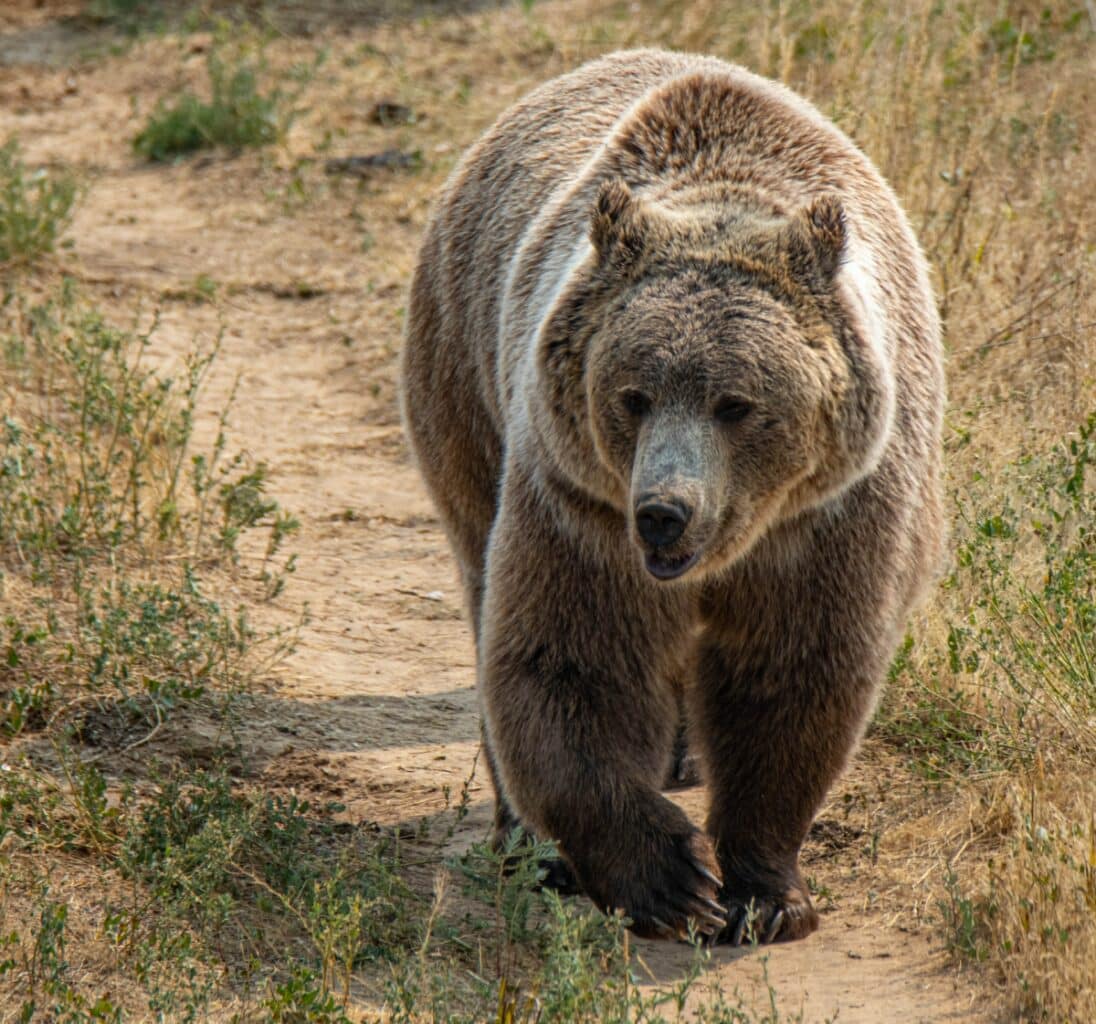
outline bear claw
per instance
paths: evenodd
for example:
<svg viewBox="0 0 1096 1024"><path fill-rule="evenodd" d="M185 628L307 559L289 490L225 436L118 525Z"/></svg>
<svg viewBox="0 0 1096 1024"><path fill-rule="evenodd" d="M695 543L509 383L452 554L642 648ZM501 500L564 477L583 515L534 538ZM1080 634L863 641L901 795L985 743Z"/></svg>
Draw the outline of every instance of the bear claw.
<svg viewBox="0 0 1096 1024"><path fill-rule="evenodd" d="M726 911L721 904L714 900L709 898L704 898L702 901L712 912L715 915L725 919L726 915Z"/></svg>
<svg viewBox="0 0 1096 1024"><path fill-rule="evenodd" d="M638 936L652 938L686 938L691 933L708 938L719 935L727 926L726 910L717 898L721 887L710 839L698 831L675 838L662 855L644 874L644 880L634 892L634 899L621 892L605 900L594 899L602 906L619 907L632 919L631 931Z"/></svg>
<svg viewBox="0 0 1096 1024"><path fill-rule="evenodd" d="M694 860L692 865L694 869L699 874L718 889L722 884L722 880L709 870Z"/></svg>
<svg viewBox="0 0 1096 1024"><path fill-rule="evenodd" d="M722 929L726 927L726 917L723 915L716 915L713 913L707 913L692 916L696 926L696 931L701 934L718 934Z"/></svg>
<svg viewBox="0 0 1096 1024"><path fill-rule="evenodd" d="M726 910L712 899L701 898L698 905L694 904L690 911L689 917L694 923L697 934L704 936L716 936L726 928L727 924ZM681 936L687 937L687 932Z"/></svg>
<svg viewBox="0 0 1096 1024"><path fill-rule="evenodd" d="M745 944L766 944L805 937L817 928L818 916L810 902L797 895L788 903L781 904L771 900L732 898L727 909L728 923L718 940L736 947Z"/></svg>

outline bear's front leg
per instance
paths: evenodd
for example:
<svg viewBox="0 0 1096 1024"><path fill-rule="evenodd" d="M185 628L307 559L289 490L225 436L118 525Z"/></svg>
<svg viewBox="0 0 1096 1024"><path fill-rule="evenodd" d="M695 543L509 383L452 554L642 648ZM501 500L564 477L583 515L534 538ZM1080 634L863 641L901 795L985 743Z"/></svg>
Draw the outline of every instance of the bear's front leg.
<svg viewBox="0 0 1096 1024"><path fill-rule="evenodd" d="M714 933L726 924L717 897L720 880L711 840L657 791L667 766L678 721L677 699L660 674L665 652L680 642L687 609L681 594L647 584L630 554L624 527L594 535L601 525L592 518L589 536L575 535L548 484L510 467L489 554L479 663L486 727L504 797L523 822L541 836L554 838L585 892L605 911L624 910L639 935L685 935L692 919L700 932Z"/></svg>
<svg viewBox="0 0 1096 1024"><path fill-rule="evenodd" d="M817 929L819 921L798 864L799 852L814 817L857 742L895 634L885 612L889 602L884 588L860 587L867 600L852 602L846 574L856 569L858 558L820 557L814 565L801 564L785 578L763 566L751 584L749 568L733 586L712 588L706 612L710 622L701 648L693 711L711 788L708 830L715 841L724 884L720 897L728 913L728 925L721 938L736 945L749 941L770 942L803 938Z"/></svg>

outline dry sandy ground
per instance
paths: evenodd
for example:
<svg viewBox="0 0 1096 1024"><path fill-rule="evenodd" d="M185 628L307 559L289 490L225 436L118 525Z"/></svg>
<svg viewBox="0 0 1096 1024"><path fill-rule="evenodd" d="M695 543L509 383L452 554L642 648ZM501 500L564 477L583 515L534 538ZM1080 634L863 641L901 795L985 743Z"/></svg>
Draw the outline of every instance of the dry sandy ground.
<svg viewBox="0 0 1096 1024"><path fill-rule="evenodd" d="M330 47L329 59L300 102L306 108L283 146L263 154L201 156L172 166L145 166L128 146L156 97L184 80L201 81L208 36L141 40L119 54L79 52L85 44L29 3L9 7L0 48L0 139L18 133L29 160L75 165L89 186L70 234L75 246L58 259L113 316L162 307L153 352L169 366L196 338L210 340L224 323L224 347L208 397L207 437L215 410L238 377L238 392L230 421L234 443L271 466L271 490L304 524L294 543L300 569L270 615L288 622L305 601L312 614L295 654L279 669L267 697L257 701L243 737L250 767L271 785L343 801L352 816L393 823L439 812L470 774L478 743L473 653L447 544L402 440L394 387L405 286L430 197L463 146L523 89L597 49L583 39L549 47L516 10L383 25L318 23L315 35L280 39L268 49L275 67L310 58L320 44ZM784 1012L843 1023L972 1021L983 1019L973 982L948 969L925 884L935 863L918 845L908 806L926 799L880 748L867 746L824 811L807 853L807 872L829 892L821 930L805 942L744 955L717 950L706 981L766 1008L763 963ZM426 165L419 172L383 172L362 181L323 175L323 158L376 152L394 146L421 151ZM674 944L642 942L638 949L656 979L671 980L683 974L691 953ZM484 834L489 815L490 788L481 771L472 784L473 811L452 841L465 845ZM413 125L387 129L370 123L370 109L378 99L408 103L420 116ZM203 304L184 297L203 275L217 284L217 302ZM583 7L570 2L544 15L564 23ZM704 793L694 790L682 799L699 814Z"/></svg>

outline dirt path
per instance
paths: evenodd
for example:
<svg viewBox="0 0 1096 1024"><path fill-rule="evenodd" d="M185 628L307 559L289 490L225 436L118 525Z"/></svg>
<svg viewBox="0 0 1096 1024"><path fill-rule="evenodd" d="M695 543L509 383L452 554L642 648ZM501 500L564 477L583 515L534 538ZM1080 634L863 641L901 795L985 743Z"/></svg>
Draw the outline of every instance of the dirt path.
<svg viewBox="0 0 1096 1024"><path fill-rule="evenodd" d="M223 351L208 399L214 410L238 377L232 437L271 468L271 490L303 523L295 544L300 568L270 614L288 622L303 601L312 615L298 648L248 722L244 738L248 762L268 783L343 801L350 815L396 823L439 811L469 776L478 745L473 653L448 548L401 438L394 388L404 288L429 199L462 144L529 83L561 69L573 56L542 59L512 12L373 31L329 33L330 57L284 150L266 155L200 157L173 167L142 167L127 147L145 109L177 79L180 54L188 77L200 78L205 40L151 40L119 55L65 68L33 64L0 66L0 139L17 132L29 158L83 166L91 185L71 231L76 246L62 261L100 303L117 316L162 304L153 353L170 364L197 337L211 339L224 322ZM707 981L765 1010L769 999L764 972L783 1012L811 1021L926 1022L979 1020L973 993L945 969L941 941L921 917L919 890L903 881L918 862L915 834L903 832L903 795L914 787L879 751L867 749L824 811L806 860L826 911L821 931L807 941L755 955L716 951ZM374 152L394 145L422 149L428 166L419 174L384 173L362 183L325 177L318 164L296 164L326 137L334 155ZM670 981L684 973L690 951L672 944L643 942L637 945L655 980ZM369 122L370 105L381 98L408 103L422 115L419 124L390 130ZM473 811L453 841L465 844L484 834L491 796L482 772L473 782ZM280 63L308 57L317 41L283 40L272 53ZM216 283L214 305L188 299L202 279ZM466 43L494 47L493 60L471 56ZM697 790L682 798L698 814L704 795Z"/></svg>

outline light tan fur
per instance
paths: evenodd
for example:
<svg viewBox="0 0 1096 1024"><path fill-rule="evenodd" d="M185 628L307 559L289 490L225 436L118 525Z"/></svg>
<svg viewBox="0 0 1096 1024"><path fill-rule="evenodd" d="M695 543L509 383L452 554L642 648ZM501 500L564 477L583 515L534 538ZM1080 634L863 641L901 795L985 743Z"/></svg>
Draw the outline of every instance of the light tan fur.
<svg viewBox="0 0 1096 1024"><path fill-rule="evenodd" d="M481 697L501 831L518 821L558 842L580 885L601 907L623 907L643 934L678 934L690 919L741 942L751 905L761 939L798 938L818 925L796 861L813 816L860 735L910 606L938 565L942 546L939 458L943 385L938 322L923 258L893 194L863 154L808 103L776 84L714 59L640 50L607 56L543 86L505 114L469 152L440 197L413 280L403 367L404 414L409 436L456 553L477 638ZM682 666L689 666L682 693L712 799L702 830L658 792L676 737Z"/></svg>

